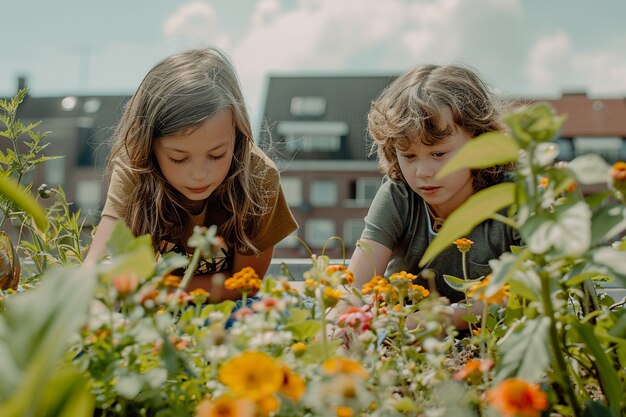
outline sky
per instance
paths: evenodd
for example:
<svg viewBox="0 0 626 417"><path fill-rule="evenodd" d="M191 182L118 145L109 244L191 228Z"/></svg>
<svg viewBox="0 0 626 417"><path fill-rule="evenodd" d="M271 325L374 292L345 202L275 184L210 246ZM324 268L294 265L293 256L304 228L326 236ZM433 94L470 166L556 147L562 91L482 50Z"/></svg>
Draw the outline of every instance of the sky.
<svg viewBox="0 0 626 417"><path fill-rule="evenodd" d="M626 0L214 0L0 0L0 20L3 34L0 43L0 97L15 94L18 76L25 76L32 96L132 94L148 70L161 58L186 48L214 45L224 49L235 62L253 121L258 124L269 75L379 75L398 74L420 64L464 64L472 67L501 95L557 99L563 91L584 91L591 97L607 98L626 97Z"/></svg>

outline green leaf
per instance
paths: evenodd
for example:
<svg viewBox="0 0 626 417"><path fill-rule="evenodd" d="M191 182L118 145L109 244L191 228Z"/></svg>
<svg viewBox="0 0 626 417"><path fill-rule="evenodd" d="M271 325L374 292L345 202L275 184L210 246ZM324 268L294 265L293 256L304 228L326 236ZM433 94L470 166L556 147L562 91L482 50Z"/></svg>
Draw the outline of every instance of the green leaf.
<svg viewBox="0 0 626 417"><path fill-rule="evenodd" d="M305 320L305 321L297 323L290 324L285 326L284 329L292 332L293 336L296 341L305 341L309 339L318 334L321 330L321 323L316 320Z"/></svg>
<svg viewBox="0 0 626 417"><path fill-rule="evenodd" d="M5 196L31 216L32 216L38 228L43 232L47 231L49 227L49 223L44 210L33 197L17 184L7 177L0 176L0 194Z"/></svg>
<svg viewBox="0 0 626 417"><path fill-rule="evenodd" d="M572 325L579 333L583 341L593 356L592 366L596 368L602 390L607 400L610 409L617 414L619 414L621 398L625 388L620 379L611 362L595 336L593 328L590 324L577 321L573 321Z"/></svg>
<svg viewBox="0 0 626 417"><path fill-rule="evenodd" d="M604 241L607 241L621 234L626 228L626 208L622 206L604 206L592 213L592 225L591 234L592 247Z"/></svg>
<svg viewBox="0 0 626 417"><path fill-rule="evenodd" d="M443 277L444 281L452 288L456 290L464 293L470 288L475 285L480 283L484 277L479 277L481 278L475 279L467 280L453 276L444 274Z"/></svg>
<svg viewBox="0 0 626 417"><path fill-rule="evenodd" d="M502 354L502 360L500 361L496 376L496 382L507 378L516 376L529 381L539 381L549 367L550 363L548 332L550 319L546 317L541 317L534 320L530 320L523 323L523 328L519 331L509 334L503 341L499 350Z"/></svg>
<svg viewBox="0 0 626 417"><path fill-rule="evenodd" d="M513 138L507 135L497 132L490 132L481 135L467 142L444 166L437 174L435 178L441 178L460 169L467 168L484 168L509 163L517 160L519 151L519 147Z"/></svg>
<svg viewBox="0 0 626 417"><path fill-rule="evenodd" d="M115 225L111 234L111 236L107 243L107 247L112 257L126 253L133 250L136 247L149 245L152 249L152 243L150 235L144 235L136 238L122 220L118 220Z"/></svg>
<svg viewBox="0 0 626 417"><path fill-rule="evenodd" d="M419 265L422 267L428 263L457 239L468 234L477 225L488 219L495 213L504 208L509 206L514 203L515 190L516 185L512 183L502 183L482 190L473 195L463 204L452 213L445 222L442 228L438 234L428 247Z"/></svg>

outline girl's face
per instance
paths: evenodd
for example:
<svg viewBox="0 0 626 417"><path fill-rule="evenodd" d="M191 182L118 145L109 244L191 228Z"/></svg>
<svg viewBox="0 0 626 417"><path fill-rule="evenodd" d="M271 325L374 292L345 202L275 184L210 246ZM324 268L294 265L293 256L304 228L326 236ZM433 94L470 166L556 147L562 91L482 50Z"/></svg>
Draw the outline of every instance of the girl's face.
<svg viewBox="0 0 626 417"><path fill-rule="evenodd" d="M411 189L423 198L439 217L447 217L474 193L472 186L473 179L470 169L462 169L452 173L440 179L436 179L435 175L444 165L471 137L461 129L457 128L452 134L435 145L429 146L415 142L405 149L396 148L396 153L402 173Z"/></svg>
<svg viewBox="0 0 626 417"><path fill-rule="evenodd" d="M196 130L183 132L158 138L154 141L153 150L163 175L170 185L178 191L191 202L201 203L212 194L217 187L223 182L229 171L233 157L236 135L231 109L223 109L203 122Z"/></svg>

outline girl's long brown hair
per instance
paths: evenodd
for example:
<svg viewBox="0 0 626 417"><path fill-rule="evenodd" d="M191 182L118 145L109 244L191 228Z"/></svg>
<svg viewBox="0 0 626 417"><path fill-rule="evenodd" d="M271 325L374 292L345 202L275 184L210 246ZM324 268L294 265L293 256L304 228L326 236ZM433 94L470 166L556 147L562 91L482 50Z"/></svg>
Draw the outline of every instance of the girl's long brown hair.
<svg viewBox="0 0 626 417"><path fill-rule="evenodd" d="M236 141L233 159L227 178L213 193L229 214L226 221L218 229L218 234L223 237L230 247L239 252L259 252L251 240L258 218L268 211L267 202L275 191L267 191L266 182L268 172L260 168L266 164L259 164L250 122L236 71L226 54L217 48L204 48L184 51L170 56L157 63L147 74L129 101L113 135L113 143L108 165L109 174L119 157L138 177L136 188L128 200L125 221L136 236L150 234L156 249L164 238L180 244L190 221L190 213L183 203L182 195L169 185L162 174L152 150L155 139L161 137L195 129L209 117L226 108L231 109L236 129Z"/></svg>

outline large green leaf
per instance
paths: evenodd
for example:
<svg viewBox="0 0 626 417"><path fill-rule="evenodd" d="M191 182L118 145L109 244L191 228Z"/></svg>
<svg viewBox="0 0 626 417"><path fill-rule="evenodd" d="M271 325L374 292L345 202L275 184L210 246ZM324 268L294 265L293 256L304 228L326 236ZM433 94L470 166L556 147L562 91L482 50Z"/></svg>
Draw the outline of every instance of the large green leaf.
<svg viewBox="0 0 626 417"><path fill-rule="evenodd" d="M453 212L445 222L442 228L427 249L420 263L420 267L425 265L445 249L455 240L468 234L477 225L490 218L500 210L513 204L515 196L515 189L516 185L512 183L503 183L482 190L473 195L462 205Z"/></svg>
<svg viewBox="0 0 626 417"><path fill-rule="evenodd" d="M614 413L619 414L621 398L625 388L618 375L613 365L595 336L593 328L589 323L584 323L575 321L571 324L579 333L594 359L592 362L598 373L599 381L610 408Z"/></svg>
<svg viewBox="0 0 626 417"><path fill-rule="evenodd" d="M42 231L48 231L49 223L44 210L31 195L8 177L0 176L0 194L4 195L27 213L32 216L38 228Z"/></svg>
<svg viewBox="0 0 626 417"><path fill-rule="evenodd" d="M467 142L445 165L436 175L437 178L441 178L457 170L464 168L484 168L516 161L518 157L519 147L513 138L502 133L496 132L490 132L481 135Z"/></svg>
<svg viewBox="0 0 626 417"><path fill-rule="evenodd" d="M543 376L550 365L550 359L548 335L548 331L550 319L546 317L541 317L534 320L529 320L519 326L524 326L520 331L509 334L502 343L499 350L502 354L502 358L499 364L496 376L496 381L500 381L507 378L516 376L529 381L538 381Z"/></svg>

